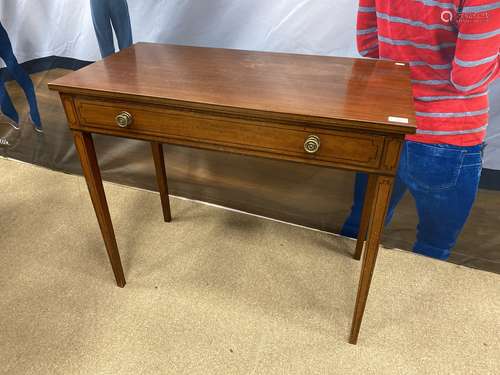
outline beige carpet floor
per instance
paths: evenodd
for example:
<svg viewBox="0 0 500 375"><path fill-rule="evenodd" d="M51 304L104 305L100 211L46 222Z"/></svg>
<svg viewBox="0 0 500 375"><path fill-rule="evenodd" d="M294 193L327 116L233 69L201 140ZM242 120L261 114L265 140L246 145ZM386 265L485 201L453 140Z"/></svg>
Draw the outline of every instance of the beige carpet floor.
<svg viewBox="0 0 500 375"><path fill-rule="evenodd" d="M330 235L176 198L172 199L173 223L163 223L158 194L109 184L105 185L128 283L125 289L116 288L83 179L0 158L0 374L206 374L500 374L500 276L458 266L395 250L381 250L374 277L358 346L347 344L360 263L352 259L353 241Z"/></svg>

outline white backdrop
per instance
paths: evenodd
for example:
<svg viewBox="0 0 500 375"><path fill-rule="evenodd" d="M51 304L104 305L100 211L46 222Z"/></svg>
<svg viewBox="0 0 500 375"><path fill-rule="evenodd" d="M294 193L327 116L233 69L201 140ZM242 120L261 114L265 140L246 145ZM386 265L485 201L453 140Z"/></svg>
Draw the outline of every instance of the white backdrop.
<svg viewBox="0 0 500 375"><path fill-rule="evenodd" d="M134 41L146 41L256 50L267 50L329 55L355 56L355 5L353 0L128 0L134 37ZM77 58L83 60L95 60L99 58L99 51L92 24L89 0L1 0L0 5L0 18L11 37L15 51L20 61L53 55Z"/></svg>
<svg viewBox="0 0 500 375"><path fill-rule="evenodd" d="M128 0L135 42L145 41L256 50L358 57L355 47L356 0ZM54 55L92 61L100 58L91 18L89 0L0 0L0 19L10 35L16 55L21 62ZM484 167L500 170L500 85L498 81L490 92L492 113L487 141L490 145L487 150Z"/></svg>

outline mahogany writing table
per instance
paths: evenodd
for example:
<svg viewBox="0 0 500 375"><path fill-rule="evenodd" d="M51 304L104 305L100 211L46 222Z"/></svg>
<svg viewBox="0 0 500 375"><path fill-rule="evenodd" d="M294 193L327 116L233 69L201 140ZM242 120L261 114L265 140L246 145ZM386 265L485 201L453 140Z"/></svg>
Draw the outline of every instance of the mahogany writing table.
<svg viewBox="0 0 500 375"><path fill-rule="evenodd" d="M387 61L258 52L140 43L80 70L69 74L50 84L50 88L59 92L78 153L111 264L118 286L125 287L125 280L93 143L92 133L150 141L165 221L171 221L167 181L162 143L173 144L369 173L369 179L358 240L354 257L359 260L365 247L349 343L356 344L374 269L381 235L404 136L415 132L415 121L408 66Z"/></svg>

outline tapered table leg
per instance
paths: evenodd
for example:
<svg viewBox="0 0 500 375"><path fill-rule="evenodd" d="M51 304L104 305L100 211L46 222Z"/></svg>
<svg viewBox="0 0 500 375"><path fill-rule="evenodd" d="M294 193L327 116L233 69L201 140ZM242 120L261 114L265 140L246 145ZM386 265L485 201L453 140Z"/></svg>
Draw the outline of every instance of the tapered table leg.
<svg viewBox="0 0 500 375"><path fill-rule="evenodd" d="M91 134L85 132L73 131L74 141L79 157L97 218L105 244L108 255L115 277L118 287L124 287L126 283L118 249L114 232L103 185Z"/></svg>
<svg viewBox="0 0 500 375"><path fill-rule="evenodd" d="M370 220L370 215L372 210L376 179L376 175L369 174L367 188L365 194L363 206L362 215L359 228L358 235L355 252L353 258L360 261L366 237Z"/></svg>
<svg viewBox="0 0 500 375"><path fill-rule="evenodd" d="M370 214L367 244L363 258L356 302L353 317L349 342L353 345L357 343L360 328L365 308L374 269L379 248L380 239L383 228L393 186L394 177L382 176L375 176L372 210Z"/></svg>
<svg viewBox="0 0 500 375"><path fill-rule="evenodd" d="M170 208L168 187L164 157L162 144L157 142L151 142L151 145L154 163L155 164L156 176L159 189L162 207L164 219L165 222L171 222L171 213Z"/></svg>

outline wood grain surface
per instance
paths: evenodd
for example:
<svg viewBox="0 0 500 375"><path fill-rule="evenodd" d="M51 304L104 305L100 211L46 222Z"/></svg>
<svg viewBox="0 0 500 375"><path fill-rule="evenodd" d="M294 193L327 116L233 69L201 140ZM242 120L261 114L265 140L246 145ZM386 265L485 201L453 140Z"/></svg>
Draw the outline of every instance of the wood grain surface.
<svg viewBox="0 0 500 375"><path fill-rule="evenodd" d="M162 104L197 103L216 107L235 108L266 116L282 114L289 118L315 118L324 120L343 120L372 125L396 132L412 133L416 130L410 78L408 67L385 61L235 50L139 43L112 56L52 82L48 87L64 92L90 93L119 98L156 100ZM407 124L388 121L389 115L409 120Z"/></svg>

